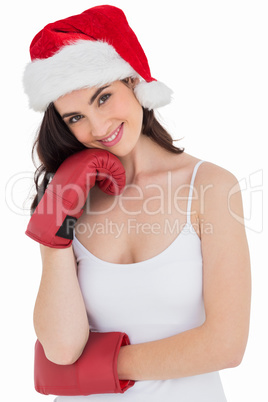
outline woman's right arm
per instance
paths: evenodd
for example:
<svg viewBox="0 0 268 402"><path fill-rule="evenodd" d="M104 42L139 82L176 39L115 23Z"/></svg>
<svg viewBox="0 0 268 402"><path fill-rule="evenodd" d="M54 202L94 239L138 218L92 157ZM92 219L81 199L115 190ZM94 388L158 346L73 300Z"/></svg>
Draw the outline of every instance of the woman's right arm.
<svg viewBox="0 0 268 402"><path fill-rule="evenodd" d="M117 195L122 191L125 185L125 173L122 163L112 154L102 149L87 149L69 156L59 167L32 215L26 231L27 235L41 244L41 251L43 270L40 287L37 298L34 313L34 324L37 336L44 349L47 358L55 363L65 365L75 362L82 353L89 337L89 326L85 307L78 281L76 264L71 243L71 235L73 231L73 223L80 217L90 189L98 182L99 187L108 194Z"/></svg>
<svg viewBox="0 0 268 402"><path fill-rule="evenodd" d="M77 268L72 246L62 249L53 248L41 245L41 255L43 268L41 282L36 301L34 312L34 325L37 336L44 349L47 358L53 362L60 365L72 364L80 357L87 342L89 334L89 327L87 315L77 276Z"/></svg>

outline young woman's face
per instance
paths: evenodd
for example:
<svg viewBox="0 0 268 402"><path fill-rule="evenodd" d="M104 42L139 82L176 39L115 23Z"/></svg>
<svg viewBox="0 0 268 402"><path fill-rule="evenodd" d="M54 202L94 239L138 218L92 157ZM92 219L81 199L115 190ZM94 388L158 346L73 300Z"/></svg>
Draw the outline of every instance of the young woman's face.
<svg viewBox="0 0 268 402"><path fill-rule="evenodd" d="M116 81L111 84L105 85L99 88L95 87L78 90L76 90L59 98L54 104L58 112L71 131L80 142L89 148L96 148L105 149L119 156L127 155L133 148L137 142L141 133L143 114L142 108L135 96L132 88L120 81Z"/></svg>

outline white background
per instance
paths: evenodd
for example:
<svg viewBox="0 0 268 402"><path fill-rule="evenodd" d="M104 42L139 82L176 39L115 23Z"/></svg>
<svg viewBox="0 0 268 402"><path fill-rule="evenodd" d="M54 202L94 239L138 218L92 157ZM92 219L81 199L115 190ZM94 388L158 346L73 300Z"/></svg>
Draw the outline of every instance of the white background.
<svg viewBox="0 0 268 402"><path fill-rule="evenodd" d="M251 253L253 288L251 327L247 350L242 364L238 368L221 371L221 375L228 402L253 401L268 401L267 380L267 341L268 337L267 314L268 299L267 248L267 217L263 208L266 203L267 157L268 58L267 54L268 24L267 1L230 0L220 1L199 0L179 1L138 0L132 1L115 0L103 2L120 7L124 10L148 57L153 76L174 89L173 104L159 110L163 120L175 138L184 138L178 144L186 147L186 152L219 165L232 172L241 182L248 239ZM1 391L5 401L53 401L53 396L46 397L35 393L33 385L33 349L35 338L32 322L32 313L41 273L39 245L24 235L29 216L29 201L24 203L31 187L34 167L31 161L31 146L42 115L28 109L27 99L23 92L21 80L25 64L29 61L28 47L34 35L48 23L83 11L102 2L95 1L51 1L18 0L4 3L1 7L1 152L1 212L2 260L0 288L1 304Z"/></svg>

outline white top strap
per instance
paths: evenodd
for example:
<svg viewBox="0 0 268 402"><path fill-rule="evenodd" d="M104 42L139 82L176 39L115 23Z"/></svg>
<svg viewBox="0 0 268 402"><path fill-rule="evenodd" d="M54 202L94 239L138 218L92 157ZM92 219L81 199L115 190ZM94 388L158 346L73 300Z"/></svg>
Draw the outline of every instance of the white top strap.
<svg viewBox="0 0 268 402"><path fill-rule="evenodd" d="M187 223L191 223L191 207L193 195L194 182L197 171L199 167L204 161L205 160L201 160L195 165L192 176L190 186L189 194L188 198L187 211Z"/></svg>

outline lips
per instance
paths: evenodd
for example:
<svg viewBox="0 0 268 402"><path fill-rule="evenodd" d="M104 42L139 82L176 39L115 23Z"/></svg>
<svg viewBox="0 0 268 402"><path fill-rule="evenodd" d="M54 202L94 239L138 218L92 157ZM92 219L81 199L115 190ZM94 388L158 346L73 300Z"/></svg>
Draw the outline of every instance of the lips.
<svg viewBox="0 0 268 402"><path fill-rule="evenodd" d="M119 142L122 137L123 133L123 122L119 127L110 134L109 137L104 138L106 139L98 140L103 146L109 147L113 146Z"/></svg>

